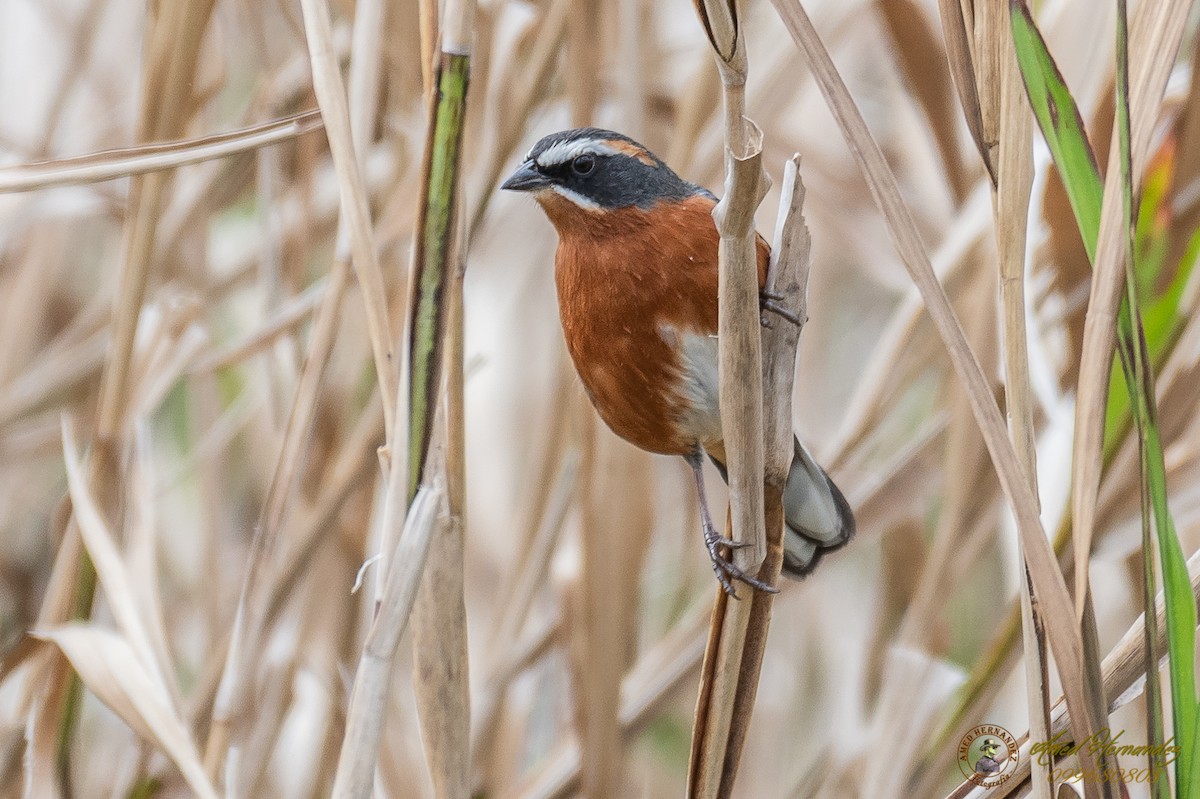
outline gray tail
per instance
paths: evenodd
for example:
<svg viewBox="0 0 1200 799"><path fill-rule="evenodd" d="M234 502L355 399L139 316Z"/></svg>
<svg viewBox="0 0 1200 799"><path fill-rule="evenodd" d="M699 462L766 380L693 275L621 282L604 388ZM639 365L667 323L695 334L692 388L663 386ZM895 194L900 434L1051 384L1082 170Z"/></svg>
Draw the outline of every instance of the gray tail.
<svg viewBox="0 0 1200 799"><path fill-rule="evenodd" d="M855 522L851 508L841 492L796 438L794 457L784 490L783 499L785 522L783 572L795 578L801 578L814 571L823 556L844 546L854 534Z"/></svg>
<svg viewBox="0 0 1200 799"><path fill-rule="evenodd" d="M848 542L855 532L855 523L852 511L843 494L800 443L795 439L795 453L783 494L783 507L785 519L783 573L798 579L808 575L816 568L825 554L839 549ZM721 474L727 480L727 470L723 463L710 458Z"/></svg>

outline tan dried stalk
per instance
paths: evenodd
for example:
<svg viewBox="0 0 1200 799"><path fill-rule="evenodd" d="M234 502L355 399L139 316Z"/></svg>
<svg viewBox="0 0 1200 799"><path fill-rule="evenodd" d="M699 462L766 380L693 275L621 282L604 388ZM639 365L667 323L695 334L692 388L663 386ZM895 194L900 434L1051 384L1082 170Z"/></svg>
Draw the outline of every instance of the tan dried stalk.
<svg viewBox="0 0 1200 799"><path fill-rule="evenodd" d="M745 115L745 91L748 63L736 0L705 0L696 5L715 54L724 92L726 191L712 213L719 233L719 393L730 496L727 536L745 546L733 554L734 561L745 573L755 574L766 556L763 480L763 404L754 213L769 185L761 165L762 134ZM687 791L689 797L715 797L732 788L736 762L727 770L726 754L731 734L740 663L745 644L751 604L744 602L731 605L726 595L718 589L695 716ZM748 714L737 723L748 723Z"/></svg>
<svg viewBox="0 0 1200 799"><path fill-rule="evenodd" d="M398 370L393 356L392 329L388 319L388 298L375 245L366 193L351 128L351 117L339 67L334 54L329 7L326 0L301 0L312 68L313 86L322 114L334 165L338 174L342 212L348 232L353 256L353 265L361 286L376 369L376 377L384 404L385 428L390 432L394 424L396 403L393 388L399 384ZM371 82L365 81L366 86L360 96L363 102L374 102L374 95L366 92ZM365 14L372 19L371 4L367 4ZM356 57L369 58L369 53L356 53ZM359 135L365 143L366 132Z"/></svg>
<svg viewBox="0 0 1200 799"><path fill-rule="evenodd" d="M0 193L24 192L66 185L79 185L150 173L227 157L291 140L322 127L319 111L306 111L234 131L195 138L140 145L74 157L16 166L0 169Z"/></svg>
<svg viewBox="0 0 1200 799"><path fill-rule="evenodd" d="M1071 502L1075 563L1088 563L1096 522L1096 503L1103 461L1101 449L1109 379L1114 354L1116 317L1124 285L1124 256L1127 226L1123 208L1119 137L1112 135L1098 238L1084 328L1077 392ZM1186 27L1185 22L1192 4L1186 0L1164 0L1136 4L1130 26L1130 147L1134 196L1138 196L1147 160L1151 135L1159 117L1160 102ZM1088 568L1075 569L1075 613L1083 615L1087 590Z"/></svg>
<svg viewBox="0 0 1200 799"><path fill-rule="evenodd" d="M938 0L938 6L951 74L971 136L994 184L997 178L997 169L985 135L980 101L972 52L972 38L968 31L973 27L974 14L970 15L973 24L969 26L964 11L968 6L960 0Z"/></svg>
<svg viewBox="0 0 1200 799"><path fill-rule="evenodd" d="M270 602L264 602L262 583L271 571L267 561L293 502L296 484L333 345L341 324L341 301L351 281L349 257L339 252L335 256L327 288L315 318L307 352L284 431L284 438L252 542L224 668L214 705L205 755L205 766L214 777L220 771L233 731L236 716L246 697L249 660L259 647L268 622ZM338 175L339 197L345 226L352 245L361 276L386 428L389 404L394 409L398 376L390 384L387 372L379 371L382 345L387 347L381 359L390 364L390 335L387 331L386 305L355 153L355 138L349 128L351 114L332 47L328 7L320 0L305 0L304 8L314 86L323 113ZM372 83L372 69L354 69L356 101L374 103L376 96L358 87L360 83ZM374 116L370 109L353 111L359 123ZM358 9L370 18L372 5L365 3ZM357 137L365 148L365 133Z"/></svg>
<svg viewBox="0 0 1200 799"><path fill-rule="evenodd" d="M1000 88L998 128L998 178L995 199L995 211L1003 320L1006 407L1013 447L1023 468L1036 502L1038 495L1035 431L1030 385L1026 324L1025 269L1029 198L1033 180L1032 120L1011 40L1009 16L1002 7L987 47L998 52ZM1027 704L1033 740L1050 741L1050 682L1045 635L1041 614L1034 597L1023 546L1018 540L1021 557L1019 577ZM1040 761L1033 764L1032 796L1036 799L1050 799L1053 785L1048 764Z"/></svg>
<svg viewBox="0 0 1200 799"><path fill-rule="evenodd" d="M445 355L446 388L442 415L445 425L448 522L433 540L413 610L413 681L427 763L436 799L467 799L470 795L470 723L471 719L464 575L466 504L466 452L465 448L463 284L468 246L464 212L457 210L454 274L449 286L448 337Z"/></svg>
<svg viewBox="0 0 1200 799"><path fill-rule="evenodd" d="M800 320L800 325L774 318L762 333L765 462L764 471L766 558L757 576L772 585L777 582L783 562L782 538L784 526L782 498L794 454L792 416L792 402L798 345L803 323L807 320L807 287L810 268L811 239L803 215L805 191L799 172L799 155L794 155L785 165L779 209L765 291L783 297L778 303ZM730 797L749 727L757 692L774 601L772 594L756 591L752 595L732 706L732 719L726 751L727 772L722 779L719 797Z"/></svg>
<svg viewBox="0 0 1200 799"><path fill-rule="evenodd" d="M410 615L433 538L444 533L449 523L444 484L439 478L432 486L420 488L405 520L403 534L396 537L399 542L393 554L382 597L356 672L341 750L331 796L335 799L370 799L374 782L375 769L392 680L393 662ZM400 491L404 492L402 470L393 469L393 483L400 483Z"/></svg>
<svg viewBox="0 0 1200 799"><path fill-rule="evenodd" d="M144 178L135 178L130 187L129 211L123 228L122 259L112 317L112 343L110 357L102 373L95 425L96 444L88 464L88 485L94 489L102 515L109 520L116 518L124 483L119 454L122 434L127 424L134 376L131 372L136 333L148 284L160 211L167 183L167 174L153 173ZM142 142L180 137L191 110L192 87L201 45L212 8L211 0L166 8L152 27L149 52L144 66L138 135ZM51 581L62 594L49 593L40 619L41 623L66 621L61 612L69 605L72 616L89 617L95 592L95 571L83 556L77 527L69 526L54 565ZM58 727L58 779L67 780L78 689L61 656L54 656L43 699L30 724L43 730ZM59 786L44 786L56 791Z"/></svg>
<svg viewBox="0 0 1200 799"><path fill-rule="evenodd" d="M978 361L967 342L961 326L931 266L912 217L900 194L895 178L801 4L789 0L771 0L809 64L879 206L901 258L918 288L966 391L1005 494L1013 508L1036 593L1045 604L1047 631L1072 712L1072 726L1078 740L1084 740L1103 726L1103 708L1096 708L1088 687L1096 682L1084 657L1084 649L1061 572L1041 525L1035 496L1006 434L1005 426ZM1084 770L1096 768L1089 752L1082 755Z"/></svg>

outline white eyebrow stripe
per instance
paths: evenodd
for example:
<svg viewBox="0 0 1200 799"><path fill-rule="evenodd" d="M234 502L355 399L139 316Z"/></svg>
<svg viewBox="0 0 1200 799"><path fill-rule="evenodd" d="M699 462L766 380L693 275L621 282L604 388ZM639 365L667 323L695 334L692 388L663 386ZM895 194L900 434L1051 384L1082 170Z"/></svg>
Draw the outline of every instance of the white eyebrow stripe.
<svg viewBox="0 0 1200 799"><path fill-rule="evenodd" d="M539 166L546 167L564 164L583 154L613 156L622 154L621 151L602 140L592 139L566 141L554 144L537 156L536 161Z"/></svg>
<svg viewBox="0 0 1200 799"><path fill-rule="evenodd" d="M580 207L589 211L603 211L602 206L579 193L558 184L555 184L550 187L551 190Z"/></svg>

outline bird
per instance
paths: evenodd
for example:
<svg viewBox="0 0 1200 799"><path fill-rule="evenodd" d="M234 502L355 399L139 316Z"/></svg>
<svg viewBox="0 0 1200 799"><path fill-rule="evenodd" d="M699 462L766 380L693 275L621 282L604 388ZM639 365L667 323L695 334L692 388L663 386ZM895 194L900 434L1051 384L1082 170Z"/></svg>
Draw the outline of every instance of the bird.
<svg viewBox="0 0 1200 799"><path fill-rule="evenodd" d="M682 457L691 468L697 492L704 541L717 578L726 594L737 597L734 580L769 593L777 589L742 571L721 551L739 546L718 533L709 510L702 470L705 455L728 482L719 403L718 348L718 234L712 214L718 199L712 193L678 176L666 163L632 138L613 131L587 127L556 132L539 140L500 189L531 195L558 233L554 275L565 343L584 389L600 417L614 433L644 451ZM782 572L798 579L812 572L825 555L844 546L854 534L855 520L845 496L797 439L783 495L785 523ZM758 281L762 292L770 246L757 236ZM771 296L760 295L770 309Z"/></svg>

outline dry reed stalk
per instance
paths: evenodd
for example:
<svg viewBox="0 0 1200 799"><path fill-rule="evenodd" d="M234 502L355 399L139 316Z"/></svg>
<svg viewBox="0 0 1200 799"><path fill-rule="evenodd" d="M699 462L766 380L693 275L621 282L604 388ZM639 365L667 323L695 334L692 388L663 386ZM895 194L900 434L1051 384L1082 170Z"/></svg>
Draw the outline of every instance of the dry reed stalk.
<svg viewBox="0 0 1200 799"><path fill-rule="evenodd" d="M262 293L262 310L264 317L276 313L284 303L282 295L284 283L284 253L285 243L281 221L278 215L271 212L280 200L281 166L281 155L278 148L266 148L257 153L255 161L255 189L263 201L258 217L262 237L261 262L257 271L257 284ZM300 371L302 356L298 342L293 340L291 347L275 346L264 380L272 427L277 435L282 435L287 412L286 386L295 385Z"/></svg>
<svg viewBox="0 0 1200 799"><path fill-rule="evenodd" d="M86 184L160 171L222 158L251 151L297 138L322 127L319 111L305 111L267 122L224 133L175 141L157 142L67 158L0 168L0 193L25 192L61 186Z"/></svg>
<svg viewBox="0 0 1200 799"><path fill-rule="evenodd" d="M1002 9L988 47L997 51L999 72L998 177L994 196L1004 337L1004 363L1006 408L1013 445L1039 507L1034 417L1030 387L1025 286L1026 235L1033 174L1032 138L1034 121L1025 97L1023 85L1012 42L1009 15ZM1038 741L1050 740L1050 688L1048 652L1041 612L1036 602L1022 543L1018 541L1019 581L1027 704L1031 736ZM1036 799L1050 799L1053 788L1049 765L1039 759L1033 765L1032 796Z"/></svg>
<svg viewBox="0 0 1200 799"><path fill-rule="evenodd" d="M435 76L437 91L428 97L429 113L414 230L415 239L410 277L406 370L397 405L407 408L406 467L407 496L410 501L422 480L441 388L449 300L447 288L453 279L452 244L455 216L461 203L459 174L476 11L474 0L455 0L444 11L441 48ZM389 447L399 444L398 434L389 436Z"/></svg>
<svg viewBox="0 0 1200 799"><path fill-rule="evenodd" d="M106 488L96 495L105 518L114 519L123 484L118 451L123 427L127 423L134 341L146 292L159 211L166 184L164 173L153 173L145 178L135 178L130 189L130 212L124 228L122 262L112 315L113 341L110 360L103 371L95 425L96 445L88 465L88 484ZM150 49L144 69L138 135L142 141L180 137L189 112L190 91L199 51L212 6L211 0L164 10L150 30ZM70 791L69 759L80 693L61 656L55 656L43 700L30 719L31 728L44 730L58 726L57 785L46 783L39 788L55 796L60 786ZM83 559L76 527L69 526L54 569L63 569L74 583L71 615L83 618L90 617L96 578L91 562ZM41 623L66 621L65 617L43 613ZM55 606L62 602L52 594L47 600ZM60 591L67 582L59 578Z"/></svg>
<svg viewBox="0 0 1200 799"><path fill-rule="evenodd" d="M1127 221L1123 208L1118 136L1111 137L1099 231L1084 330L1078 381L1071 500L1075 563L1088 563L1096 521L1096 503L1101 472L1104 417L1115 342L1116 317L1124 284L1124 255L1127 236ZM1138 196L1145 170L1151 135L1158 120L1160 103L1185 30L1185 20L1192 3L1181 0L1163 0L1157 3L1143 3L1136 6L1130 28L1129 52L1133 55L1129 66L1130 148L1134 196ZM1083 615L1087 591L1088 569L1078 568L1075 573L1075 601L1077 614Z"/></svg>
<svg viewBox="0 0 1200 799"><path fill-rule="evenodd" d="M393 554L382 597L356 672L341 750L331 796L335 799L367 799L371 796L379 747L392 679L393 661L408 622L433 538L444 531L449 521L444 484L439 477L431 486L421 488L411 505L404 523L403 534L396 536L397 548ZM391 478L391 486L403 491L402 477ZM393 469L392 475L402 475L401 469Z"/></svg>
<svg viewBox="0 0 1200 799"><path fill-rule="evenodd" d="M530 51L524 73L517 73L518 61L509 62L508 70L497 81L504 95L500 104L495 145L483 171L484 178L475 187L479 198L471 211L469 227L472 236L479 230L505 165L518 145L534 106L545 92L566 36L568 22L576 6L575 0L552 0L536 23L531 25L527 35L530 42Z"/></svg>
<svg viewBox="0 0 1200 799"><path fill-rule="evenodd" d="M569 54L565 79L567 83L566 92L569 98L572 127L585 127L595 119L595 111L600 98L600 85L595 79L602 69L601 49L595 46L595 32L603 27L604 10L599 4L583 3L576 5L566 21L566 49ZM637 139L641 132L631 128L627 133ZM626 13L623 6L620 13Z"/></svg>
<svg viewBox="0 0 1200 799"><path fill-rule="evenodd" d="M992 155L992 149L985 134L979 90L976 81L973 48L974 11L973 4L957 0L938 0L938 5L951 75L964 113L969 131L994 186L997 180L997 167Z"/></svg>
<svg viewBox="0 0 1200 799"><path fill-rule="evenodd" d="M341 301L349 282L350 264L340 260L334 264L325 296L318 310L304 363L284 432L284 439L262 510L262 519L255 531L240 592L225 669L215 702L205 756L206 767L212 776L218 773L231 737L239 708L242 704L247 690L247 658L258 648L264 631L258 605L260 585L268 568L267 563L295 492L295 482L324 375L338 327Z"/></svg>
<svg viewBox="0 0 1200 799"><path fill-rule="evenodd" d="M127 381L138 317L145 295L153 246L166 178L162 173L151 173L143 179L135 177L130 192L132 212L125 230L124 252L126 260L121 273L117 304L113 317L114 353L101 383L101 402L97 414L96 435L100 442L110 442L118 433L126 408ZM178 138L184 127L191 94L188 87L192 85L201 44L213 6L212 0L201 0L183 7L165 9L156 21L151 36L151 49L143 73L145 79L139 122L139 138L142 142Z"/></svg>
<svg viewBox="0 0 1200 799"><path fill-rule="evenodd" d="M328 530L345 504L356 490L368 485L377 474L378 464L376 449L379 441L384 439L381 401L374 399L363 411L332 466L327 468L323 489L313 502L306 517L299 525L291 545L272 574L271 584L266 591L262 614L264 630L269 629L277 620L290 594L296 589L299 578L310 565L320 548L329 542Z"/></svg>
<svg viewBox="0 0 1200 799"><path fill-rule="evenodd" d="M235 716L248 691L245 659L257 651L268 623L270 602L261 606L260 586L269 569L267 562L294 498L297 479L340 321L341 301L350 283L351 260L342 252L337 252L324 296L318 308L307 352L284 430L283 440L252 542L221 682L216 696L205 754L206 767L214 777L219 771L235 724ZM360 270L386 428L389 406L396 407L389 386L399 385L398 377L390 384L387 371L380 371L381 360L390 363L390 335L386 321L386 303L379 266L369 227L370 221L354 151L355 137L349 129L351 116L361 123L373 117L371 110L348 109L339 67L333 55L328 8L319 0L306 0L304 10L314 89L321 102L331 149L340 153L333 158L338 180L340 206L348 233L352 249ZM358 86L372 83L373 69L355 69L355 101L373 103L376 97ZM369 16L371 5L365 2L360 9ZM357 139L365 145L365 133Z"/></svg>
<svg viewBox="0 0 1200 799"><path fill-rule="evenodd" d="M421 72L424 96L428 97L432 96L435 88L436 64L438 59L439 27L439 3L434 0L417 0L417 11L420 40Z"/></svg>
<svg viewBox="0 0 1200 799"><path fill-rule="evenodd" d="M1073 714L1071 726L1081 741L1103 726L1103 709L1094 707L1094 697L1087 687L1098 682L1084 656L1084 647L1070 610L1070 597L1040 523L1036 501L1006 433L1004 423L977 360L966 341L963 331L932 269L909 210L901 198L896 180L802 6L787 0L771 0L811 67L883 214L895 246L924 299L932 319L949 352L957 374L963 380L977 420L1006 496L1011 503L1037 594L1046 603L1046 628ZM1088 752L1083 758L1084 770L1096 768Z"/></svg>
<svg viewBox="0 0 1200 799"><path fill-rule="evenodd" d="M621 128L634 138L644 139L646 130L646 91L647 77L650 72L644 58L644 28L642 22L644 8L638 0L618 0L615 4L616 41L612 48L617 66L614 82L613 95L622 110Z"/></svg>
<svg viewBox="0 0 1200 799"><path fill-rule="evenodd" d="M436 799L467 799L470 795L470 737L471 703L469 680L467 622L464 592L466 485L463 282L468 244L464 212L457 211L452 280L449 289L443 418L445 425L448 522L430 546L424 577L420 582L413 611L413 681L426 759Z"/></svg>
<svg viewBox="0 0 1200 799"><path fill-rule="evenodd" d="M736 0L708 0L695 4L715 55L723 89L726 175L724 196L712 212L719 235L719 393L730 497L727 527L729 538L745 546L729 554L736 565L747 574L755 574L767 554L763 478L764 467L762 369L754 212L770 187L761 165L762 133L745 115L745 87L749 63ZM751 603L730 604L727 595L718 588L695 714L687 789L688 797L717 797L732 787L737 765L726 762L737 689L738 672L746 639Z"/></svg>
<svg viewBox="0 0 1200 799"><path fill-rule="evenodd" d="M1003 140L1001 131L1002 111L1003 62L1006 50L1011 49L1007 20L1008 11L1003 2L982 3L972 9L967 35L972 37L972 61L983 143L986 150L985 162L996 165L994 184L999 182L999 148ZM963 16L967 22L967 13L964 9Z"/></svg>
<svg viewBox="0 0 1200 799"><path fill-rule="evenodd" d="M93 54L96 37L92 35L98 22L102 19L105 3L101 0L90 0L72 35L73 42L70 51L71 62L69 67L63 70L62 77L48 106L43 125L43 142L48 143L53 141L60 127L66 107L72 95L79 87L79 82L71 79L81 70L85 68Z"/></svg>
<svg viewBox="0 0 1200 799"><path fill-rule="evenodd" d="M579 487L582 561L579 577L569 586L568 612L573 622L567 626L567 644L574 710L573 721L580 747L582 792L587 796L619 796L628 792L625 748L618 719L621 680L629 664L636 635L636 617L639 581L652 528L653 512L645 487L650 481L649 458L613 435L603 424L581 392L576 392L575 410L582 432ZM613 503L612 497L622 497L621 503Z"/></svg>
<svg viewBox="0 0 1200 799"><path fill-rule="evenodd" d="M333 162L338 174L342 210L353 255L352 262L361 287L379 387L384 404L385 428L390 432L394 424L396 406L392 388L399 384L398 371L392 355L393 333L388 318L388 299L372 231L369 207L351 125L351 114L340 70L334 55L329 7L326 0L301 0L312 69L313 87L321 110ZM374 102L375 94L369 91L374 70L369 67L363 71L363 89L355 98L367 103ZM373 3L365 3L357 10L369 20L382 13ZM371 49L355 55L370 63ZM358 135L365 144L368 134L364 131ZM378 59L378 47L373 52Z"/></svg>
<svg viewBox="0 0 1200 799"><path fill-rule="evenodd" d="M811 240L803 214L805 191L799 172L799 155L786 161L772 253L764 290L784 298L778 302L799 321L799 325L779 319L762 332L765 461L764 476L766 557L757 576L771 584L777 583L783 560L782 540L784 525L782 498L794 453L792 415L792 403L797 349L803 324L807 321L807 288L810 269ZM732 704L732 720L726 746L726 773L722 774L719 796L730 797L745 743L757 694L774 599L770 593L755 591L752 596Z"/></svg>

